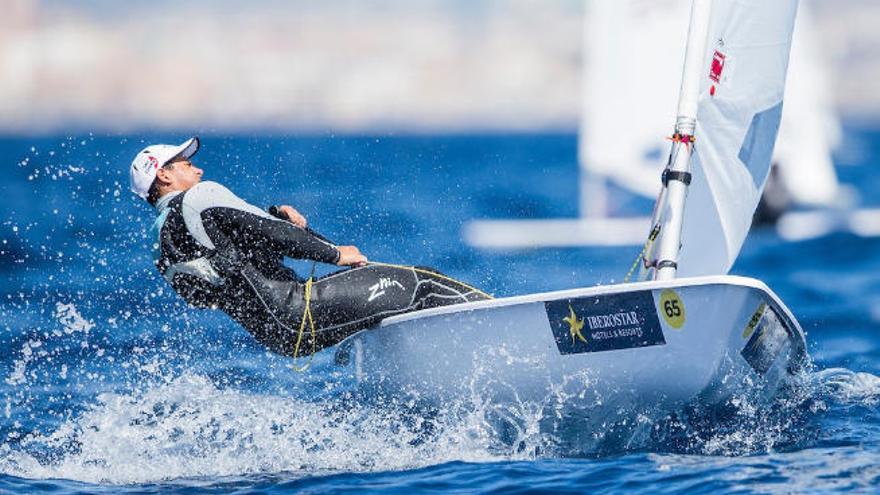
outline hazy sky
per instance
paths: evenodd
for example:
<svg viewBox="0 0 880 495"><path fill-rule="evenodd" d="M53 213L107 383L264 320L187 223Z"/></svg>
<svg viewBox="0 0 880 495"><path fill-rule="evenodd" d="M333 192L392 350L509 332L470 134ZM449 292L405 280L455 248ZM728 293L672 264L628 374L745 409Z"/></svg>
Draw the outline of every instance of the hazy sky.
<svg viewBox="0 0 880 495"><path fill-rule="evenodd" d="M368 130L378 128L444 130L492 129L507 130L576 129L583 104L582 65L584 3L580 0L408 0L289 0L231 1L4 0L4 17L0 23L0 132L53 131L73 126L121 131L145 127L171 128L186 127ZM815 0L817 35L834 80L834 101L847 118L877 120L880 109L880 0ZM664 0L628 0L653 5Z"/></svg>

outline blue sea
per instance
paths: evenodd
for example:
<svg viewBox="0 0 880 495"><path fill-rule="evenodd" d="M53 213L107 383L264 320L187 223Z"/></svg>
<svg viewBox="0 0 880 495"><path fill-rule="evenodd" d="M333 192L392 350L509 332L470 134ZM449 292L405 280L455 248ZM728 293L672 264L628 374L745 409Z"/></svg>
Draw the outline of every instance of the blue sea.
<svg viewBox="0 0 880 495"><path fill-rule="evenodd" d="M647 406L642 433L675 430L677 434L623 436L595 451L549 449L528 408L507 410L508 428L498 428L498 418L478 414L437 415L404 405L385 405L358 397L324 352L316 355L308 372L297 372L290 359L270 355L222 313L187 308L153 269L148 231L155 212L129 192L127 170L132 156L150 142L182 142L188 135L114 136L85 134L71 136L0 138L3 177L0 194L0 493L285 493L289 492L622 493L875 493L880 485L880 240L842 232L798 243L784 242L771 230L753 230L732 272L762 279L787 303L806 331L812 362L796 394L784 394L771 404L728 403L726 410L689 423ZM229 136L207 133L195 161L208 179L220 181L255 205L290 204L301 210L314 228L339 243L358 245L372 260L432 266L499 296L620 282L638 253L638 248L558 249L497 252L469 248L461 239L461 226L470 219L574 217L578 206L576 139L574 134L425 136ZM880 131L851 127L837 157L839 175L863 206L880 206ZM648 213L651 203L620 193L612 207L620 213ZM310 265L293 261L292 266L306 274Z"/></svg>

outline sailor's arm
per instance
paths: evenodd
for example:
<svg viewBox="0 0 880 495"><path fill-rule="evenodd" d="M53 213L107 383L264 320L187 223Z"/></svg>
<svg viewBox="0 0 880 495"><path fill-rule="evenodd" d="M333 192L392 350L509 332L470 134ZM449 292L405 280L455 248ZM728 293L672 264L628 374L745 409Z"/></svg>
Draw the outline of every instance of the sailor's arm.
<svg viewBox="0 0 880 495"><path fill-rule="evenodd" d="M192 226L198 230L196 223L203 225L203 232L215 245L227 238L242 250L268 251L299 259L306 259L333 264L340 260L340 252L334 244L319 238L285 220L279 219L239 198L221 184L210 182L204 182L189 190L184 200L184 209L190 211L199 217L200 222L194 222ZM184 216L190 216L186 210Z"/></svg>
<svg viewBox="0 0 880 495"><path fill-rule="evenodd" d="M235 240L236 244L251 247L255 249L268 249L292 258L311 260L334 264L340 260L341 254L338 248L333 244L312 235L307 231L287 221L263 216L240 210L229 210L222 213L225 218L220 222L226 225L226 229Z"/></svg>
<svg viewBox="0 0 880 495"><path fill-rule="evenodd" d="M272 206L268 208L269 213L277 218L288 220L295 225L321 240L326 242L330 242L325 238L307 227L307 222L304 216L292 207L287 205L280 206ZM340 254L336 264L342 266L354 266L364 264L368 262L366 256L362 254L356 246L336 246Z"/></svg>

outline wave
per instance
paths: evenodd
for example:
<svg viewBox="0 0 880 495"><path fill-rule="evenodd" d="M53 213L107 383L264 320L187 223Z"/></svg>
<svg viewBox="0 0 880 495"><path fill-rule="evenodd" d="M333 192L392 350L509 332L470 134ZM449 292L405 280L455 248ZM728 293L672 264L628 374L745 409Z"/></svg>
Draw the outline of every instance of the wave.
<svg viewBox="0 0 880 495"><path fill-rule="evenodd" d="M257 394L221 388L204 376L186 374L137 394L101 394L96 403L49 434L27 434L20 442L0 445L0 473L28 478L62 478L97 483L139 483L181 478L237 476L284 472L296 477L343 472L366 472L411 469L453 461L482 462L584 454L584 444L567 453L559 449L571 443L562 430L543 431L550 416L537 404L505 404L457 405L441 411L424 411L412 403L378 404L352 394L315 402L285 396ZM875 406L880 395L880 376L831 368L803 376L803 383L768 405L752 404L742 397L735 397L721 408L703 410L697 405L673 413L644 410L627 412L628 421L606 424L590 436L596 443L590 457L617 452L669 452L723 455L738 455L810 447L809 430L820 414L836 407Z"/></svg>
<svg viewBox="0 0 880 495"><path fill-rule="evenodd" d="M857 405L871 407L876 406L880 400L880 377L869 373L852 371L844 368L831 368L818 371L810 375L812 389L816 391L816 399L823 399L840 406L853 406Z"/></svg>
<svg viewBox="0 0 880 495"><path fill-rule="evenodd" d="M362 406L347 400L320 403L220 389L203 376L185 375L141 395L103 394L90 410L47 435L35 435L20 442L16 448L6 445L0 448L0 471L6 474L30 478L62 478L105 483L133 483L180 478L285 472L306 474L406 469L454 460L487 461L495 459L486 449L484 436L462 423L458 429L447 428L430 443L422 441L424 423L419 419Z"/></svg>
<svg viewBox="0 0 880 495"><path fill-rule="evenodd" d="M257 392L246 382L229 382L194 370L180 371L159 350L133 355L113 366L137 368L138 373L114 384L123 390L90 396L39 395L44 388L65 391L67 364L59 364L65 348L87 346L96 323L82 316L74 305L57 303L53 316L60 326L15 347L5 383L16 395L6 396L4 442L0 446L0 474L33 479L68 479L94 483L128 484L187 478L242 476L285 473L298 478L323 474L404 470L456 461L485 462L548 458L595 457L636 453L742 456L823 447L822 429L816 426L830 415L851 416L846 410L860 407L875 415L880 395L880 376L839 368L806 371L778 395L763 397L748 392L749 387L720 404L701 399L671 412L650 404L626 404L602 418L590 410L573 410L565 406L573 394L592 394L589 375L571 377L555 387L538 403L519 400L515 393L498 401L480 387L486 377L475 377L467 401L427 407L416 399L378 397L343 388L341 393L321 394L322 384L341 378L320 362L289 391L277 387ZM74 411L47 429L21 419L40 414L55 400L66 400ZM69 363L72 368L87 370L100 349ZM585 402L605 411L615 398L596 396ZM831 442L845 438L838 429Z"/></svg>

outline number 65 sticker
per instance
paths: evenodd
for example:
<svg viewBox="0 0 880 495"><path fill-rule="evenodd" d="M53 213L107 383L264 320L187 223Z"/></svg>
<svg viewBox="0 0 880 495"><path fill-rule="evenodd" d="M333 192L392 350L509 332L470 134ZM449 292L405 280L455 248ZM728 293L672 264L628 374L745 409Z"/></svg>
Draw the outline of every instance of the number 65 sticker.
<svg viewBox="0 0 880 495"><path fill-rule="evenodd" d="M674 290L666 289L660 293L659 310L668 325L675 329L679 329L684 325L686 317L684 304L678 294Z"/></svg>

